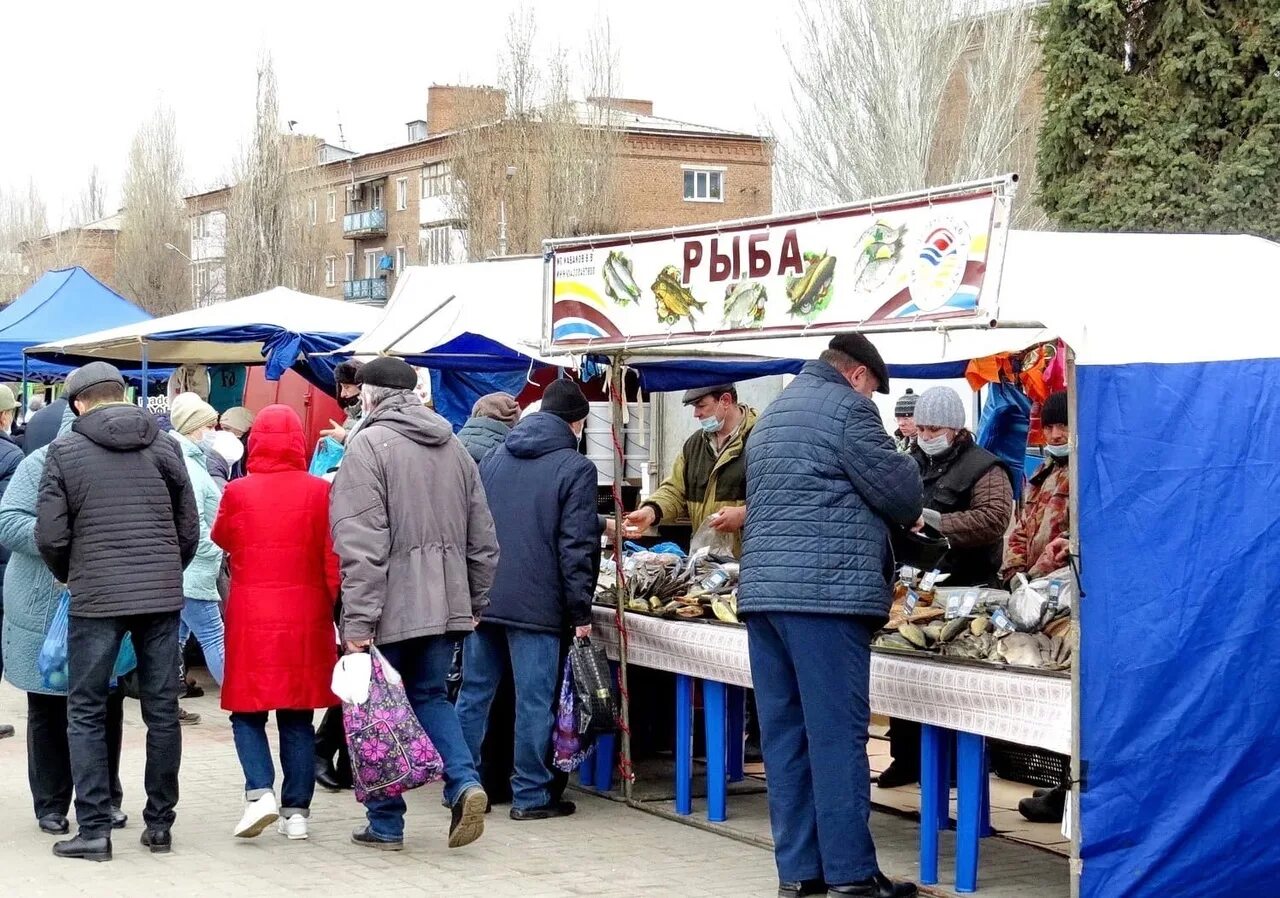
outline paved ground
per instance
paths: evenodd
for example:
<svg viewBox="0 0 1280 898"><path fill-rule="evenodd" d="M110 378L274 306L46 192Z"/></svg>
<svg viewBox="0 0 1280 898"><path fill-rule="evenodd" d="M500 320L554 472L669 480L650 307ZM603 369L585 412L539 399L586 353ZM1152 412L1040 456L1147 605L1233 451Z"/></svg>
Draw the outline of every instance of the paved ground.
<svg viewBox="0 0 1280 898"><path fill-rule="evenodd" d="M0 806L8 812L0 830L0 894L25 896L235 896L239 898L282 894L398 896L431 895L470 898L612 895L705 898L773 895L777 880L770 853L760 847L656 817L599 797L579 796L579 815L568 820L515 824L500 809L490 816L484 839L467 848L450 852L444 843L448 820L437 786L411 793L404 853L378 853L351 845L348 835L364 818L350 793L316 793L310 842L290 842L270 831L256 840L236 840L229 835L240 814L242 783L227 721L212 696L183 703L205 716L201 725L184 728L182 791L173 854L153 857L140 847L144 731L136 702L127 702L123 770L129 826L115 835L115 861L101 864L55 859L49 851L53 840L35 827L26 780L25 698L6 684L0 687L0 719L17 725L18 738L0 741ZM979 894L997 898L1065 895L1065 862L1032 849L988 840L984 844L984 882ZM896 875L914 876L915 823L879 813L874 821L883 866ZM742 835L768 834L763 798L734 798L730 811ZM944 841L944 884L950 868Z"/></svg>

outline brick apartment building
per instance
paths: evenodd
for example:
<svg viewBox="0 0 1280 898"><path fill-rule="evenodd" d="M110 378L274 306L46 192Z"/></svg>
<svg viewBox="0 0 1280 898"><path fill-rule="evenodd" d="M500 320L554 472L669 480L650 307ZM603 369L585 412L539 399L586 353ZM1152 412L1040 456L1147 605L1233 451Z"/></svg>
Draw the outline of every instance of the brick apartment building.
<svg viewBox="0 0 1280 898"><path fill-rule="evenodd" d="M406 266L463 262L473 255L451 194L454 188L450 162L457 150L456 136L476 109L488 107L497 119L505 113L506 96L493 88L436 85L429 89L426 119L408 122L405 144L376 152L357 154L314 139L315 167L307 172L303 227L313 231L308 242L313 260L295 264L295 286L317 294L379 304L392 295L396 274ZM615 163L619 230L641 230L767 214L772 210L772 148L767 138L657 117L650 101L610 99L587 101L605 105L618 133ZM226 298L225 256L230 188L221 188L186 198L191 223L192 297L197 305Z"/></svg>
<svg viewBox="0 0 1280 898"><path fill-rule="evenodd" d="M73 266L81 266L103 283L116 289L116 246L123 220L122 212L117 213L103 218L26 241L20 246L21 266L30 276L24 280L33 280L45 271ZM7 302L13 296L5 296L0 298Z"/></svg>

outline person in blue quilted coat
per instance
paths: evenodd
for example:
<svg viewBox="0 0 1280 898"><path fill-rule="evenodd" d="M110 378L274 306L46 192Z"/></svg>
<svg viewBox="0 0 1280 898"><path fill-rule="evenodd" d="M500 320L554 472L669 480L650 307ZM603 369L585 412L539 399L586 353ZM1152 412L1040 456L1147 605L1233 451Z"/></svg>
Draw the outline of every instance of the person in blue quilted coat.
<svg viewBox="0 0 1280 898"><path fill-rule="evenodd" d="M922 483L918 464L908 455L897 452L870 397L890 391L887 369L878 351L864 336L851 334L835 337L817 361L810 362L761 417L747 443L747 505L738 605L748 631L750 664L759 713L780 896L837 895L901 898L918 894L914 884L890 882L879 870L869 827L870 778L867 754L871 637L888 619L894 564L889 528L914 525L922 513Z"/></svg>

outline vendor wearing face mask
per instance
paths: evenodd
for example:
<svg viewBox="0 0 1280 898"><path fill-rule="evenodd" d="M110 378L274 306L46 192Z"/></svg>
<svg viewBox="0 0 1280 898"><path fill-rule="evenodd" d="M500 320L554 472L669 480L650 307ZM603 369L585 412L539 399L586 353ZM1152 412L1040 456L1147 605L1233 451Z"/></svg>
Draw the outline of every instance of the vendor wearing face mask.
<svg viewBox="0 0 1280 898"><path fill-rule="evenodd" d="M362 416L360 389L356 382L355 378L363 363L357 360L348 360L337 365L334 372L336 384L336 398L346 414L343 424L330 420L332 427L321 431L321 436L333 438L338 443L345 443L358 427Z"/></svg>
<svg viewBox="0 0 1280 898"><path fill-rule="evenodd" d="M999 579L1004 583L1020 572L1030 579L1048 574L1067 565L1069 550L1069 463L1070 455L1067 393L1060 392L1052 395L1044 402L1041 412L1041 422L1046 443L1043 449L1047 460L1029 481L1020 512L1006 543Z"/></svg>
<svg viewBox="0 0 1280 898"><path fill-rule="evenodd" d="M734 553L740 554L742 528L745 521L746 482L743 449L747 438L758 417L757 411L739 403L735 384L724 384L711 387L692 389L684 394L683 405L691 407L699 428L685 443L670 475L638 510L628 515L625 522L628 535L641 533L662 521L672 522L687 515L695 533L707 520L716 531L734 534Z"/></svg>

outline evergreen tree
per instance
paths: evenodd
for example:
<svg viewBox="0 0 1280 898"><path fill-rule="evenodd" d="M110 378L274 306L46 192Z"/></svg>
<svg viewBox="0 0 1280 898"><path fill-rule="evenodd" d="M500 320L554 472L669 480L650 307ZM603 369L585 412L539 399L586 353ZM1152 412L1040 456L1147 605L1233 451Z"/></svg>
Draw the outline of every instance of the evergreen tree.
<svg viewBox="0 0 1280 898"><path fill-rule="evenodd" d="M1042 205L1061 227L1072 229L1237 232L1280 238L1280 1L1265 0L1051 0L1042 12L1046 108L1038 153Z"/></svg>

